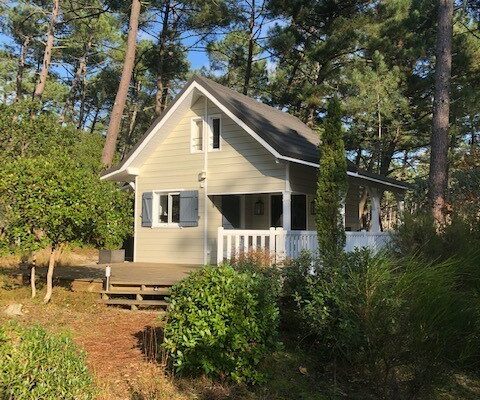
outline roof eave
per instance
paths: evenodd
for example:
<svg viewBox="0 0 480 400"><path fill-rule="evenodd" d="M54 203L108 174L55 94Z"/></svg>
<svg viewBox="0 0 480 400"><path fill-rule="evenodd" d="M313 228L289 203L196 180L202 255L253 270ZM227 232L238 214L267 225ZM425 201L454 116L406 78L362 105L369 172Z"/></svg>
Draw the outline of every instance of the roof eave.
<svg viewBox="0 0 480 400"><path fill-rule="evenodd" d="M122 169L124 168L115 169L110 171L109 170L105 171L100 177L100 180L112 181L117 182L134 182L135 178L139 174L137 169L128 168Z"/></svg>

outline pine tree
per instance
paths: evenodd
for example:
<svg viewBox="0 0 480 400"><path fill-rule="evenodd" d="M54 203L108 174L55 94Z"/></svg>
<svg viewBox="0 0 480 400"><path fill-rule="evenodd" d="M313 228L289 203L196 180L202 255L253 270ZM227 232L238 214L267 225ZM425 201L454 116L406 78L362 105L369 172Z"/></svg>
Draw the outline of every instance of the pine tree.
<svg viewBox="0 0 480 400"><path fill-rule="evenodd" d="M332 264L338 260L338 255L342 253L345 245L345 233L341 208L345 198L347 188L346 175L347 169L344 144L342 136L341 110L339 100L335 97L330 100L323 126L323 130L319 147L319 167L316 200L316 220L320 258L324 264Z"/></svg>
<svg viewBox="0 0 480 400"><path fill-rule="evenodd" d="M450 85L452 61L452 44L453 4L453 0L439 0L438 14L437 33L435 74L435 85L433 115L433 126L431 140L431 147L430 170L429 176L430 182L430 200L432 204L432 210L433 216L437 223L441 225L445 222L444 207L445 209L445 198L448 179L448 145L449 127Z"/></svg>

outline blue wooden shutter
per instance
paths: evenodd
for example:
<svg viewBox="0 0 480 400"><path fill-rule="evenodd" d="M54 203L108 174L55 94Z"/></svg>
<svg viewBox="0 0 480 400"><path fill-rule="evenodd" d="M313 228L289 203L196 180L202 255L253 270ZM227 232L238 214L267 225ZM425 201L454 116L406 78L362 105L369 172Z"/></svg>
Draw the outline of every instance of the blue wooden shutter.
<svg viewBox="0 0 480 400"><path fill-rule="evenodd" d="M153 192L145 192L143 193L142 194L142 205L141 218L142 220L141 225L144 227L151 227L152 225L152 208Z"/></svg>
<svg viewBox="0 0 480 400"><path fill-rule="evenodd" d="M185 227L191 227L198 226L198 191L181 191L180 194L180 220L179 225Z"/></svg>

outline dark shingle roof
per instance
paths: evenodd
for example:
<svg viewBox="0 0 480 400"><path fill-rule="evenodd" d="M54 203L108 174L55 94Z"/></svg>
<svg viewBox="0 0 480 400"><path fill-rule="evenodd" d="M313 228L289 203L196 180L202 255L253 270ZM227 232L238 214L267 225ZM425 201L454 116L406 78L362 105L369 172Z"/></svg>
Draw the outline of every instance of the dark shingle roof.
<svg viewBox="0 0 480 400"><path fill-rule="evenodd" d="M282 155L309 162L318 163L318 152L317 148L319 141L318 134L311 129L296 117L288 113L267 105L235 91L204 77L195 77L195 80L203 86L218 99L237 117L241 120L263 139Z"/></svg>

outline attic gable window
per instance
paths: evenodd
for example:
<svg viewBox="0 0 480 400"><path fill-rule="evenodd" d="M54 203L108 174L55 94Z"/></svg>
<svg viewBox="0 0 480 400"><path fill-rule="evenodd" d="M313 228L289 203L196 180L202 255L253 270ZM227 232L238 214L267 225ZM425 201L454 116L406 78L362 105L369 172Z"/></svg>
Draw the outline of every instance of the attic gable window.
<svg viewBox="0 0 480 400"><path fill-rule="evenodd" d="M210 151L215 150L220 150L221 126L221 116L219 115L213 115L209 117L210 138L209 136L209 149Z"/></svg>
<svg viewBox="0 0 480 400"><path fill-rule="evenodd" d="M200 117L196 117L191 119L191 152L196 153L203 152L203 119Z"/></svg>

